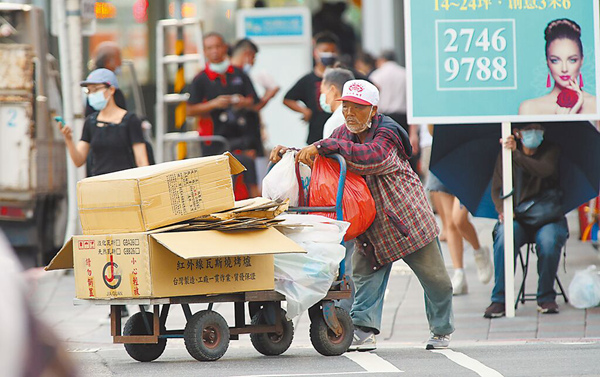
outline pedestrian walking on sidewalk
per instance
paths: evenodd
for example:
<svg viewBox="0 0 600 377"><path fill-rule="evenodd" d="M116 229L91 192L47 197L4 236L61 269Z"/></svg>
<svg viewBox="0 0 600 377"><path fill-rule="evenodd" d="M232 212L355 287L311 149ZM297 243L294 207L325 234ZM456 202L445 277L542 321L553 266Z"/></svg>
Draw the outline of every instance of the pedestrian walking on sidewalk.
<svg viewBox="0 0 600 377"><path fill-rule="evenodd" d="M426 186L430 193L432 201L436 208L441 219L442 225L447 238L447 243L454 270L452 278L453 295L463 295L468 293L468 285L464 269L464 239L470 244L473 250L477 269L478 277L481 283L486 284L491 280L493 273L489 248L480 244L476 231L473 225L469 220L468 211L460 202L438 178L430 172Z"/></svg>
<svg viewBox="0 0 600 377"><path fill-rule="evenodd" d="M115 103L114 94L119 87L114 73L107 69L101 68L91 72L85 81L80 82L87 95L87 99L95 111L86 118L83 129L81 139L76 145L73 140L72 129L67 125L59 124L60 130L64 137L69 154L72 160L78 168L86 162L89 153L92 157L93 163L92 176L114 172L149 164L142 130L141 121L136 115L121 108Z"/></svg>
<svg viewBox="0 0 600 377"><path fill-rule="evenodd" d="M82 166L90 156L93 163L89 172L90 176L94 176L118 171L136 167L149 165L148 156L142 129L142 121L134 114L118 106L115 101L114 96L119 87L116 76L111 70L100 68L91 72L85 81L80 82L87 95L87 101L95 111L86 117L81 138L76 145L73 139L72 130L68 125L59 124L60 130L63 135L69 154L74 164L78 167ZM123 306L121 313L123 317L128 315L127 308Z"/></svg>
<svg viewBox="0 0 600 377"><path fill-rule="evenodd" d="M376 348L376 335L380 333L385 292L393 262L400 259L404 260L417 276L425 292L425 305L431 336L426 345L427 349L447 347L454 329L452 306L452 285L443 261L437 237L439 232L434 215L427 201L423 187L417 174L411 169L408 160L412 152L407 132L390 117L377 113L379 91L374 85L364 80L350 80L344 85L341 100L346 127L338 127L329 138L318 141L302 149L297 156L298 161L311 165L316 156L339 153L346 159L349 170L364 176L368 187L375 201L377 213L373 223L366 232L357 238L352 261L353 267L352 277L356 285L356 295L352 306L351 315L355 328L354 339L350 350L372 350ZM277 162L286 147L278 146L271 151L271 161Z"/></svg>

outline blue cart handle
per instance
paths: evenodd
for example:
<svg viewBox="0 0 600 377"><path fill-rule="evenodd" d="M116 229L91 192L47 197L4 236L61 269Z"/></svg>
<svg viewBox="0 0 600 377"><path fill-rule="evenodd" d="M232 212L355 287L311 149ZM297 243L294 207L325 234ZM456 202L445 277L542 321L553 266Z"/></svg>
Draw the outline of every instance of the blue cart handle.
<svg viewBox="0 0 600 377"><path fill-rule="evenodd" d="M340 154L336 153L321 157L333 158L337 161L340 167L340 173L336 198L336 202L335 206L317 207L292 207L288 208L289 212L303 213L320 212L336 212L336 220L344 221L343 208L343 197L346 178L347 166L345 159ZM345 259L340 262L339 273L340 277L345 275ZM269 172L274 165L271 161L268 166L268 170ZM343 240L341 244L344 244Z"/></svg>

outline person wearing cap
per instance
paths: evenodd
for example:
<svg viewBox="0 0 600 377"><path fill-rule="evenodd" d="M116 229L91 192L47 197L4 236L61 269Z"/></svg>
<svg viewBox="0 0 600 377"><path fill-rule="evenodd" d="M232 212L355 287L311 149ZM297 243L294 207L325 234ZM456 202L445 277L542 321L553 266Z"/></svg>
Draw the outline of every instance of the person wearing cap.
<svg viewBox="0 0 600 377"><path fill-rule="evenodd" d="M450 344L450 334L454 331L452 305L452 285L444 264L437 237L439 230L419 177L411 168L408 161L412 151L408 134L401 126L389 117L378 113L379 91L373 84L363 80L351 80L344 84L341 100L345 124L335 129L331 137L316 142L300 150L297 156L298 161L311 165L317 155L341 154L346 160L348 169L363 176L375 201L377 213L374 221L364 234L357 237L352 262L352 277L357 288L351 314L355 329L351 350L372 350L376 348L375 336L380 332L384 296L393 262L400 259L404 260L417 276L425 292L425 307L431 335L425 349L445 348ZM270 158L274 162L279 161L286 147L278 146L272 150Z"/></svg>
<svg viewBox="0 0 600 377"><path fill-rule="evenodd" d="M93 166L90 172L91 176L109 173L139 166L145 166L149 164L140 119L134 114L117 106L114 99L115 92L118 88L118 84L115 74L107 69L102 68L91 71L86 80L80 83L86 93L88 102L95 112L86 117L81 138L77 145L73 140L72 129L67 125L59 124L60 130L63 135L70 156L74 164L78 167L84 165L89 153L93 161Z"/></svg>

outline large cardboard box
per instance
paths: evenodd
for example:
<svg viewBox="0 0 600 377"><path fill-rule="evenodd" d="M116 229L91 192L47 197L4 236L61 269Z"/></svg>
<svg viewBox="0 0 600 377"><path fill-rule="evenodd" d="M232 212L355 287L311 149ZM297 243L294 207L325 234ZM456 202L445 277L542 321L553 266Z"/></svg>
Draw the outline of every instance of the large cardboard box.
<svg viewBox="0 0 600 377"><path fill-rule="evenodd" d="M222 155L175 161L150 166L131 169L84 179L78 183L77 190L79 213L84 234L93 235L138 232L142 232L234 207L234 196L231 175L240 173L246 169L229 153Z"/></svg>
<svg viewBox="0 0 600 377"><path fill-rule="evenodd" d="M82 299L121 299L170 297L266 290L274 289L274 254L282 253L305 252L300 246L273 228L260 230L230 231L147 232L109 235L90 235L76 236L67 242L45 269L49 270L75 268L76 297Z"/></svg>

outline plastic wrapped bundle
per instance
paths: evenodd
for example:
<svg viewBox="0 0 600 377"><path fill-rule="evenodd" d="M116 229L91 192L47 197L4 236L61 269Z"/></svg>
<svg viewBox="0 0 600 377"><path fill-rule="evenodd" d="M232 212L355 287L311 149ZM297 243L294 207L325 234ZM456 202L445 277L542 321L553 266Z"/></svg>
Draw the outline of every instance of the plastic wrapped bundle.
<svg viewBox="0 0 600 377"><path fill-rule="evenodd" d="M345 255L345 248L340 244L350 224L346 222L338 221L320 215L297 215L292 214L280 216L287 221L282 223L286 227L281 227L280 231L307 251L307 254L279 254L275 256L275 291L286 296L287 306L287 317L291 319L297 316L325 297L332 284L338 275L339 265Z"/></svg>

